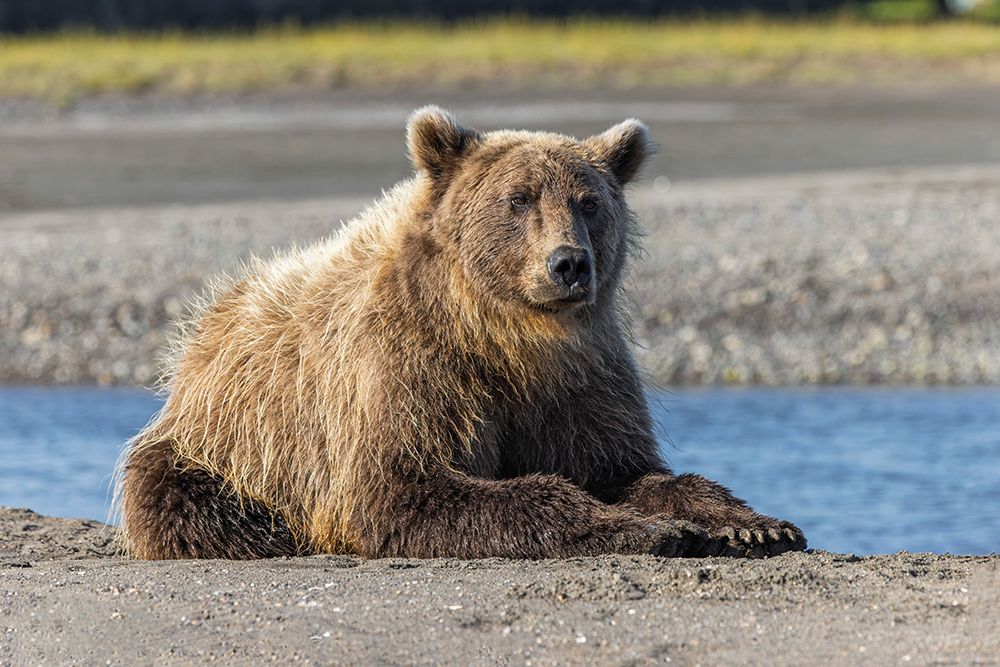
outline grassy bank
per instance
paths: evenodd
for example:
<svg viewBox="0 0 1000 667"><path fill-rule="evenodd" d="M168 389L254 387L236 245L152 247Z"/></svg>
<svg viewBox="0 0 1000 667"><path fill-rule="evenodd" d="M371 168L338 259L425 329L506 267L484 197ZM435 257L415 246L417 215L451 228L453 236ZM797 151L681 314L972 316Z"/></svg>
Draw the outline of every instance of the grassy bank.
<svg viewBox="0 0 1000 667"><path fill-rule="evenodd" d="M575 20L568 23L495 20L450 26L403 24L356 24L331 27L265 29L249 34L138 34L124 35L68 34L22 38L0 38L0 97L36 99L62 104L84 96L109 93L222 94L293 90L319 91L331 88L484 85L500 81L511 86L602 84L618 88L665 85L788 83L878 83L895 80L970 80L1000 83L1000 28L974 23L882 25L843 21L823 23L785 23L759 20L639 23L620 21Z"/></svg>

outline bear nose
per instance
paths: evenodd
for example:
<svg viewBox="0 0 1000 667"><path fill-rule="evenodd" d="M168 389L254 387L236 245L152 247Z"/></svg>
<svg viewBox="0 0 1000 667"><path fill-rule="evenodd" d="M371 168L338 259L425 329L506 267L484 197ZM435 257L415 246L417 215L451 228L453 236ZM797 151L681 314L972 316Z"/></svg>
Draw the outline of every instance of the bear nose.
<svg viewBox="0 0 1000 667"><path fill-rule="evenodd" d="M550 255L547 261L548 270L551 278L557 285L569 289L586 284L590 280L591 266L591 259L589 251L583 248L568 246L560 246Z"/></svg>

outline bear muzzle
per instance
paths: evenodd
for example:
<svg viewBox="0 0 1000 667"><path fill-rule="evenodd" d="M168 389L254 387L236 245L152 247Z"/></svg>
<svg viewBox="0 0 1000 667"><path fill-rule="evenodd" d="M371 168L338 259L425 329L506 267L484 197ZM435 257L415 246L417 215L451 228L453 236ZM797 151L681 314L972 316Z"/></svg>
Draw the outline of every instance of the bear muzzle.
<svg viewBox="0 0 1000 667"><path fill-rule="evenodd" d="M575 246L563 245L556 248L547 259L547 266L549 278L560 294L554 301L569 304L590 301L593 295L594 275L591 252L586 248Z"/></svg>

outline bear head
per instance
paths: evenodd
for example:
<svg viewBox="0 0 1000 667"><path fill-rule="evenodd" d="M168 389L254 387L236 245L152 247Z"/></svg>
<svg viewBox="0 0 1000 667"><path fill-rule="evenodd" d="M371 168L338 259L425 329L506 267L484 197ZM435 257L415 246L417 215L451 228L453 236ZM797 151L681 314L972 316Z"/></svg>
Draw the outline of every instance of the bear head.
<svg viewBox="0 0 1000 667"><path fill-rule="evenodd" d="M451 115L438 107L425 107L411 114L407 129L408 148L415 169L426 178L428 200L424 217L437 245L449 251L467 280L486 297L533 310L558 314L579 312L615 293L636 234L634 218L627 206L623 190L655 150L646 125L631 118L583 141L557 134L522 131L479 132L458 123Z"/></svg>

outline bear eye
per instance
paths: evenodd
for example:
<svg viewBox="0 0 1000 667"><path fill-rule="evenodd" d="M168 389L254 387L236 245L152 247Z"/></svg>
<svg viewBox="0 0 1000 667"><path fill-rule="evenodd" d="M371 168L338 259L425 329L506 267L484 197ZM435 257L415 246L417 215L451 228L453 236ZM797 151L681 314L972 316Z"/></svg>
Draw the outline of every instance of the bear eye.
<svg viewBox="0 0 1000 667"><path fill-rule="evenodd" d="M582 201L580 205L580 210L586 214L591 214L595 213L598 209L599 205L596 199L592 198L587 198Z"/></svg>
<svg viewBox="0 0 1000 667"><path fill-rule="evenodd" d="M509 200L511 208L517 211L522 211L527 208L530 200L528 196L524 193L517 193L512 195Z"/></svg>

